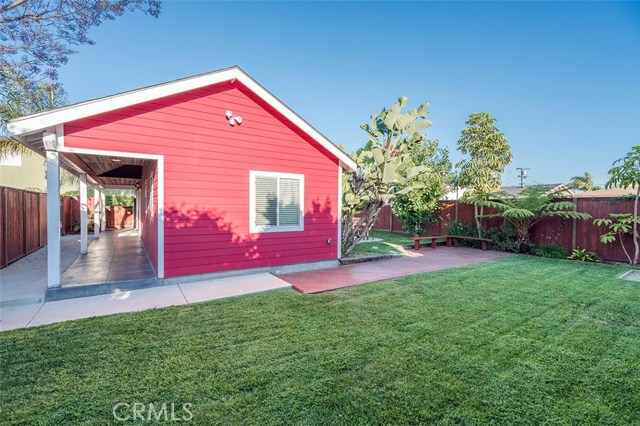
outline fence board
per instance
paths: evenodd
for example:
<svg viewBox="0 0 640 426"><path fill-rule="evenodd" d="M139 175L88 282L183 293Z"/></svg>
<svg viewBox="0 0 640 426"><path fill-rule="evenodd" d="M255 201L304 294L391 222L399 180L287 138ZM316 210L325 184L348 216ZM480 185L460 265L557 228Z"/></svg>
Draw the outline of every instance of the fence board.
<svg viewBox="0 0 640 426"><path fill-rule="evenodd" d="M40 194L26 192L23 194L24 200L24 217L25 247L24 254L28 254L39 248L39 233L40 229L39 222L39 215L38 210L39 206L38 199Z"/></svg>
<svg viewBox="0 0 640 426"><path fill-rule="evenodd" d="M42 247L47 244L47 194L39 194L38 202L39 204L39 246Z"/></svg>
<svg viewBox="0 0 640 426"><path fill-rule="evenodd" d="M0 187L0 268L7 266L6 239L6 205L5 198L6 192L4 187Z"/></svg>
<svg viewBox="0 0 640 426"><path fill-rule="evenodd" d="M46 194L0 186L0 267L5 267L10 263L46 245L47 240L46 231Z"/></svg>
<svg viewBox="0 0 640 426"><path fill-rule="evenodd" d="M6 241L7 263L10 263L25 255L24 220L24 191L6 188L6 196L5 200L7 205L6 232Z"/></svg>

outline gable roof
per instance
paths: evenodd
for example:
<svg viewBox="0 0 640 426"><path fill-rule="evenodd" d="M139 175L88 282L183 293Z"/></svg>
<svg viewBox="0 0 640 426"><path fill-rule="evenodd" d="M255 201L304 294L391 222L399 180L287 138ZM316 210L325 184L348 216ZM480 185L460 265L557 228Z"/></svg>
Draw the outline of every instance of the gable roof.
<svg viewBox="0 0 640 426"><path fill-rule="evenodd" d="M339 160L344 167L353 170L357 167L354 160L298 115L238 67L234 66L229 68L128 91L113 95L74 104L44 112L10 120L7 123L7 130L13 136L21 136L50 128L58 125L148 101L228 81L237 80L317 142Z"/></svg>
<svg viewBox="0 0 640 426"><path fill-rule="evenodd" d="M615 187L611 187L613 188L587 191L577 194L573 195L574 198L616 198L620 197L631 196L635 194L635 190L629 187L625 188Z"/></svg>
<svg viewBox="0 0 640 426"><path fill-rule="evenodd" d="M545 187L550 192L560 192L565 193L568 195L572 194L572 192L566 185L559 183L552 184L536 184L535 186ZM519 194L528 187L516 186L502 186L500 189L501 191L516 197Z"/></svg>

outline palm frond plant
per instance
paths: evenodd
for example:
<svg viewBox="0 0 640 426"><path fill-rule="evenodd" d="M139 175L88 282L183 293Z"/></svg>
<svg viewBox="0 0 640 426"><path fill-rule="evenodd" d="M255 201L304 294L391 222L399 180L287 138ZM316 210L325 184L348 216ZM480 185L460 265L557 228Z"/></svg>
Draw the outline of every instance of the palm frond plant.
<svg viewBox="0 0 640 426"><path fill-rule="evenodd" d="M343 177L342 242L343 255L348 256L362 238L370 232L382 207L391 204L395 197L424 187L421 178L423 174L430 173L430 168L421 164L416 164L411 154L415 149L419 148L426 138L425 129L431 125L431 121L427 120L429 103L425 103L406 112L401 111L410 103L406 97L400 97L390 109L384 109L378 114L371 117L371 124L362 124L361 128L366 131L369 139L368 143L351 155L358 167L357 172L346 172Z"/></svg>
<svg viewBox="0 0 640 426"><path fill-rule="evenodd" d="M35 85L10 73L6 78L1 87L0 94L0 156L17 154L29 152L28 148L9 136L6 127L8 121L15 118L48 110L66 105L66 94L60 85L49 81L42 81Z"/></svg>
<svg viewBox="0 0 640 426"><path fill-rule="evenodd" d="M568 184L568 188L584 192L588 191L602 189L598 186L594 185L592 173L586 172L581 176L576 176L572 177L570 183Z"/></svg>
<svg viewBox="0 0 640 426"><path fill-rule="evenodd" d="M550 217L558 217L566 219L591 219L590 215L575 211L575 203L557 198L560 194L554 191L549 191L548 186L534 185L523 190L517 195L513 195L503 192L496 193L491 199L475 199L470 201L476 205L496 209L496 213L481 215L485 218L500 217L515 228L521 252L526 252L530 242L530 229L543 218Z"/></svg>

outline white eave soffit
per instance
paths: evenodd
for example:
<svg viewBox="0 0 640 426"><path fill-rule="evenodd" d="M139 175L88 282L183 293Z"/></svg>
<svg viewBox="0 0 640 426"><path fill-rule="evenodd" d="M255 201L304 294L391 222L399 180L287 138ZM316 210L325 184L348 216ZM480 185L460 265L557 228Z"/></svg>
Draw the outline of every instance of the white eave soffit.
<svg viewBox="0 0 640 426"><path fill-rule="evenodd" d="M355 161L254 80L237 67L222 70L139 89L60 108L46 112L11 120L7 124L7 130L13 136L20 136L53 127L58 125L137 104L215 84L236 79L244 85L319 143L340 161L341 167L353 170L357 168Z"/></svg>

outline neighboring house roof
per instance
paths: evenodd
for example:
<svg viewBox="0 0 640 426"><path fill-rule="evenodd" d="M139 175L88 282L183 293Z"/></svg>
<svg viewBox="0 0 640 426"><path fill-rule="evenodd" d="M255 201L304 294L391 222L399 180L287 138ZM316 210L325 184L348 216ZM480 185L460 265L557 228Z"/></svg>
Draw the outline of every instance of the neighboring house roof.
<svg viewBox="0 0 640 426"><path fill-rule="evenodd" d="M622 197L635 194L635 190L631 188L612 187L608 189L603 189L588 191L581 193L573 195L574 198L615 198Z"/></svg>
<svg viewBox="0 0 640 426"><path fill-rule="evenodd" d="M441 200L451 201L455 201L458 200L463 197L463 196L467 190L467 188L456 188L458 189L453 189L441 197Z"/></svg>
<svg viewBox="0 0 640 426"><path fill-rule="evenodd" d="M109 96L78 103L55 109L15 119L9 120L7 124L7 129L12 136L20 136L54 127L58 125L137 104L228 81L237 80L317 142L340 161L344 167L353 170L357 168L355 161L318 131L238 67L234 66L229 68L128 91Z"/></svg>
<svg viewBox="0 0 640 426"><path fill-rule="evenodd" d="M540 184L535 186L547 187L549 192L562 192L567 194L571 196L572 192L566 185L559 183L553 184ZM513 196L519 195L523 190L527 188L527 186L523 187L519 186L504 186L499 189L504 192Z"/></svg>

